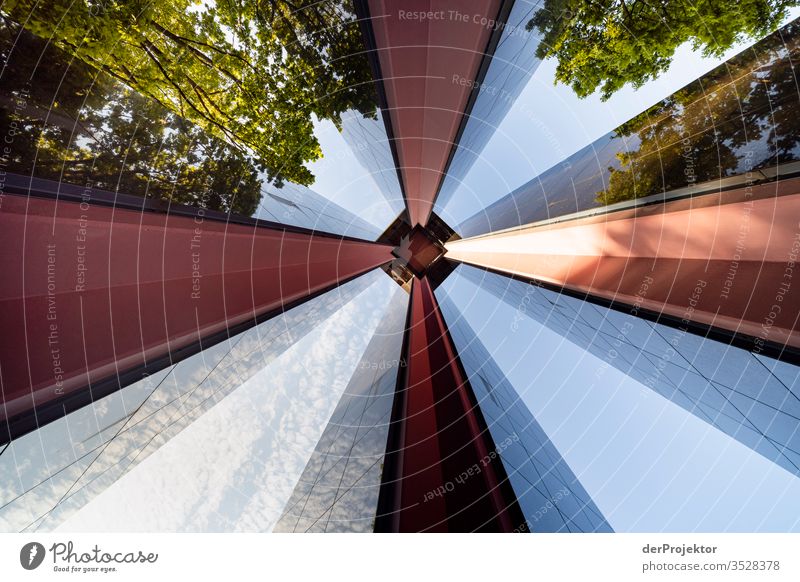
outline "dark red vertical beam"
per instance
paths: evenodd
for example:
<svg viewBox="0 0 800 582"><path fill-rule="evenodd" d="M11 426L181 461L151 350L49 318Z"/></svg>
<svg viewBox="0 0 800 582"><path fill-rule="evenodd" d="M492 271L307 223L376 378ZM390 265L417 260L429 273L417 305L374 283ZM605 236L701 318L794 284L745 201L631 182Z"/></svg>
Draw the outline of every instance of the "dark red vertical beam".
<svg viewBox="0 0 800 582"><path fill-rule="evenodd" d="M0 421L29 414L40 407L198 342L321 291L392 259L390 246L278 228L263 228L182 216L140 212L40 198L5 195L0 212L0 245L3 250L0 283L0 378L2 390Z"/></svg>
<svg viewBox="0 0 800 582"><path fill-rule="evenodd" d="M369 12L400 166L411 224L426 224L476 77L500 9L501 0L476 0L468 3L451 0L408 0L402 3L383 0L368 0Z"/></svg>
<svg viewBox="0 0 800 582"><path fill-rule="evenodd" d="M524 522L523 518L493 443L459 363L429 282L425 277L413 280L407 337L406 380L395 402L394 424L389 443L397 449L388 454L384 474L384 499L380 506L377 527L378 531L423 532L512 531Z"/></svg>

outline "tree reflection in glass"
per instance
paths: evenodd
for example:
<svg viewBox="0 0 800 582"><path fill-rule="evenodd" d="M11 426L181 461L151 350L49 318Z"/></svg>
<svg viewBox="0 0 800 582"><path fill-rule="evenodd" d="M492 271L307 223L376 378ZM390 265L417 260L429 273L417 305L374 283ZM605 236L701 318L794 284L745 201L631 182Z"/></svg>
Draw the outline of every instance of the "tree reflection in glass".
<svg viewBox="0 0 800 582"><path fill-rule="evenodd" d="M800 23L794 22L758 46L758 51L746 51L617 128L611 135L629 145L638 144L635 149L621 149L615 154L620 167L610 166L607 188L597 193L597 203L610 204L695 185L797 160L800 141L800 119L796 114L797 90L792 63L796 58Z"/></svg>
<svg viewBox="0 0 800 582"><path fill-rule="evenodd" d="M340 124L342 114L353 108L369 116L375 116L375 98L359 25L346 0L294 3L278 0L220 0L209 4L190 0L134 1L105 0L88 2L15 0L3 4L2 10L39 37L52 40L57 47L110 76L247 154L252 154L270 180L289 180L302 185L311 185L314 177L304 164L321 157L321 148L313 133L313 116Z"/></svg>
<svg viewBox="0 0 800 582"><path fill-rule="evenodd" d="M159 104L125 87L81 62L67 57L64 53L6 19L0 26L0 45L8 61L2 75L5 91L0 92L0 130L5 135L13 132L13 141L9 146L7 169L14 173L99 189L249 215L255 212L261 197L261 179L252 158L236 148L207 134L199 127L166 110Z"/></svg>

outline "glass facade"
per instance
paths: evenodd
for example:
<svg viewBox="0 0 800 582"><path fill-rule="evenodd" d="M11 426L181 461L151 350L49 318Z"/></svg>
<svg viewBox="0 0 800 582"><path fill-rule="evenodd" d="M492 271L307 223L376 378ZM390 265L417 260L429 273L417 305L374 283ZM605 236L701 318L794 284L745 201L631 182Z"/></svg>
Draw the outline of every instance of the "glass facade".
<svg viewBox="0 0 800 582"><path fill-rule="evenodd" d="M371 532L374 527L392 409L399 371L406 365L401 352L408 304L408 295L398 287L394 292L382 320L379 324L296 486L280 520L272 531L279 532Z"/></svg>
<svg viewBox="0 0 800 582"><path fill-rule="evenodd" d="M483 344L452 301L448 298L446 288L440 287L437 291L437 298L479 406L503 463L531 532L611 532L611 527L505 376Z"/></svg>
<svg viewBox="0 0 800 582"><path fill-rule="evenodd" d="M725 528L799 530L800 479L800 306L796 300L800 229L800 132L795 64L800 60L800 18L665 98L570 157L541 116L564 104L537 91L544 72L582 92L563 72L581 60L551 54L559 43L595 50L577 30L605 37L592 6L576 8L561 0L482 0L466 8L457 2L421 2L417 11L388 0L301 2L16 2L0 6L0 267L0 472L0 531L339 532L597 532ZM720 297L687 296L700 270ZM733 43L759 28L732 21ZM583 81L610 62L595 52ZM551 123L566 131L571 112L560 112ZM774 26L792 12L772 7ZM640 274L651 292L634 296Z"/></svg>
<svg viewBox="0 0 800 582"><path fill-rule="evenodd" d="M313 230L340 234L373 241L380 235L379 229L305 186L287 183L280 189L269 183L262 190L262 197L256 217L268 221L308 228Z"/></svg>
<svg viewBox="0 0 800 582"><path fill-rule="evenodd" d="M379 271L374 271L201 352L134 384L11 442L0 456L0 529L7 531L50 529L95 497L259 372L342 308L384 277Z"/></svg>
<svg viewBox="0 0 800 582"><path fill-rule="evenodd" d="M383 122L381 118L382 113L379 109L375 118L366 117L352 110L345 113L342 117L342 129L341 134L351 152L367 172L377 188L375 194L381 196L392 210L389 219L384 218L382 225L388 224L404 210L405 204L394 160ZM371 193L371 187L364 190L364 200L368 199Z"/></svg>
<svg viewBox="0 0 800 582"><path fill-rule="evenodd" d="M459 268L460 274L515 308L521 317L532 318L658 394L678 405L797 476L800 472L800 370L797 366L694 334L683 328L673 328L638 317L635 307L623 312L601 306L538 286L465 265Z"/></svg>
<svg viewBox="0 0 800 582"><path fill-rule="evenodd" d="M461 223L454 229L464 238L599 208L614 209L632 203L661 202L668 198L694 195L795 174L800 170L800 127L796 113L795 65L800 55L800 23L794 21L630 120Z"/></svg>
<svg viewBox="0 0 800 582"><path fill-rule="evenodd" d="M483 149L495 134L495 130L507 114L539 65L539 59L534 55L541 38L536 30L527 30L527 24L541 8L542 1L520 0L514 1L484 78L479 87L477 95L438 196L435 210L440 214L454 196L464 197L472 178L465 183L465 177L479 158ZM476 172L487 172L487 168L478 166Z"/></svg>

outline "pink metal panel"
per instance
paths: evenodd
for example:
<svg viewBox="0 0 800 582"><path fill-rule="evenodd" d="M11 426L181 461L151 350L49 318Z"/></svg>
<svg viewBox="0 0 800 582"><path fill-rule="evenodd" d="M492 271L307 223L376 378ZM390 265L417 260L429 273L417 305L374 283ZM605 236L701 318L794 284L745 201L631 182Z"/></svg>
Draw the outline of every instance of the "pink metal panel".
<svg viewBox="0 0 800 582"><path fill-rule="evenodd" d="M547 227L525 227L509 232L458 241L447 245L449 258L508 272L692 321L784 345L800 347L800 291L795 280L799 272L796 263L800 249L800 178L761 186L622 212L603 217L571 221Z"/></svg>
<svg viewBox="0 0 800 582"><path fill-rule="evenodd" d="M426 223L476 75L501 4L500 0L477 0L467 3L450 0L412 0L400 3L387 0L369 0L369 9L405 188L406 200L412 226Z"/></svg>
<svg viewBox="0 0 800 582"><path fill-rule="evenodd" d="M0 243L3 249L3 271L11 276L0 277L0 317L3 332L0 341L0 367L3 402L0 419L8 418L119 372L129 369L325 288L391 260L391 247L330 237L153 213L145 213L45 199L5 196L0 213Z"/></svg>

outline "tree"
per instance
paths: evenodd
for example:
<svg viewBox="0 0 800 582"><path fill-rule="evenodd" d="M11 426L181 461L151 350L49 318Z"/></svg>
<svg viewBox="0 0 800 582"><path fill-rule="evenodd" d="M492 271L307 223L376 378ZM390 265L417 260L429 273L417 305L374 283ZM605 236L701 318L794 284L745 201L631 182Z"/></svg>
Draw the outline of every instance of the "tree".
<svg viewBox="0 0 800 582"><path fill-rule="evenodd" d="M210 135L199 127L163 108L160 104L129 89L81 61L67 56L62 51L11 22L0 20L0 51L7 58L0 79L3 89L0 93L0 134L11 135L12 122L15 128L5 169L14 173L79 185L92 184L94 188L252 216L257 209L261 198L262 178L254 161L240 150ZM23 91L25 108L14 107Z"/></svg>
<svg viewBox="0 0 800 582"><path fill-rule="evenodd" d="M542 37L536 56L541 59L552 57L557 59L556 81L569 85L579 97L583 98L600 89L603 101L627 84L637 88L667 69L677 48L687 41L705 56L719 56L736 43L747 38L763 37L777 28L786 16L788 8L798 4L797 0L593 0L546 0L544 7L535 13L527 25L528 30L538 29Z"/></svg>
<svg viewBox="0 0 800 582"><path fill-rule="evenodd" d="M253 154L269 178L280 184L284 178L308 186L314 177L304 164L321 156L320 146L313 134L313 116L339 122L342 112L356 108L365 115L375 116L375 96L358 26L345 0L333 0L329 2L268 0L218 0L211 4L185 0L63 0L6 0L0 9L40 37L54 41L56 45L206 131L249 154Z"/></svg>

